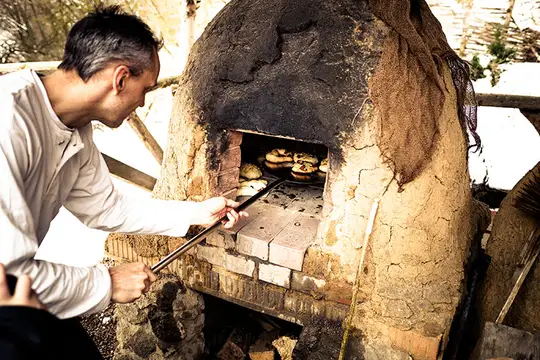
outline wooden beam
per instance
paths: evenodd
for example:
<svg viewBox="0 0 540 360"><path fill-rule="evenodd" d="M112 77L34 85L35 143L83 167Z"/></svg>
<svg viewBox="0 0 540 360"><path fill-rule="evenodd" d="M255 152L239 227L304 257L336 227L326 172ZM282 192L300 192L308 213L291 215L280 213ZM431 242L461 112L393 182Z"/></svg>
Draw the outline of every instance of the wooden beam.
<svg viewBox="0 0 540 360"><path fill-rule="evenodd" d="M174 85L179 83L180 76L173 76L169 77L165 77L157 80L157 88L164 88L169 86Z"/></svg>
<svg viewBox="0 0 540 360"><path fill-rule="evenodd" d="M51 72L56 70L61 61L45 61L43 62L32 62L12 63L0 64L0 74L8 73L24 69L33 69L33 70L46 73ZM179 83L179 75L177 75L158 79L157 86L156 88L162 88L170 86Z"/></svg>
<svg viewBox="0 0 540 360"><path fill-rule="evenodd" d="M107 155L102 153L102 155L109 169L110 173L130 183L140 187L146 190L152 191L154 187L157 180L154 178L138 170L115 159Z"/></svg>
<svg viewBox="0 0 540 360"><path fill-rule="evenodd" d="M46 61L44 62L37 62L15 63L10 63L0 64L0 74L12 72L24 69L33 69L34 71L45 72L51 72L57 69L57 68L61 61Z"/></svg>
<svg viewBox="0 0 540 360"><path fill-rule="evenodd" d="M127 122L132 128L139 137L145 146L152 154L159 164L162 164L163 160L163 151L159 144L151 134L148 129L135 112L134 112L128 117Z"/></svg>
<svg viewBox="0 0 540 360"><path fill-rule="evenodd" d="M521 113L528 119L535 128L540 135L540 111L537 111L525 109L520 109Z"/></svg>
<svg viewBox="0 0 540 360"><path fill-rule="evenodd" d="M508 108L513 108L533 110L540 110L540 97L536 96L509 95L505 94L490 94L476 93L476 99L479 106L503 107Z"/></svg>

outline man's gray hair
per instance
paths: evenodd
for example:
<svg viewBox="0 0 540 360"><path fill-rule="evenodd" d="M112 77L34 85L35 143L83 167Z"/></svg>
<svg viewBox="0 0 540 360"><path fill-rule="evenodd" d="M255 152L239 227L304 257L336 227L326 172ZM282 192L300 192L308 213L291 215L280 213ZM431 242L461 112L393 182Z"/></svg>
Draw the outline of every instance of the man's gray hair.
<svg viewBox="0 0 540 360"><path fill-rule="evenodd" d="M95 11L76 23L70 31L66 43L64 57L58 69L71 70L76 70L80 77L85 81L111 63L116 61L125 62L134 76L138 76L146 69L151 69L153 65L153 55L162 47L162 41L157 39L149 27L140 18L123 12L119 6L99 7Z"/></svg>

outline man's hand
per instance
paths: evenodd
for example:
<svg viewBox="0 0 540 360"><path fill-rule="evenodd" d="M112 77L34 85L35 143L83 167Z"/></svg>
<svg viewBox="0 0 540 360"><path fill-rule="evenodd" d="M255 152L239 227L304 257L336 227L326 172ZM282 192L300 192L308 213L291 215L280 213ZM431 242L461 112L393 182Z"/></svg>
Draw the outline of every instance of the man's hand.
<svg viewBox="0 0 540 360"><path fill-rule="evenodd" d="M45 309L38 299L36 293L31 288L31 278L27 275L23 275L18 278L15 290L14 295L11 295L8 286L4 264L0 264L0 306L25 306L40 309Z"/></svg>
<svg viewBox="0 0 540 360"><path fill-rule="evenodd" d="M215 197L199 203L194 215L192 213L192 225L201 225L208 226L212 225L225 216L226 216L228 220L223 222L224 228L228 229L233 227L241 217L245 217L249 216L247 212L243 211L238 213L235 209L239 204L239 203L224 197Z"/></svg>
<svg viewBox="0 0 540 360"><path fill-rule="evenodd" d="M149 290L151 284L157 279L154 273L144 263L129 263L109 268L112 284L112 301L119 303L128 303L138 299L141 295Z"/></svg>

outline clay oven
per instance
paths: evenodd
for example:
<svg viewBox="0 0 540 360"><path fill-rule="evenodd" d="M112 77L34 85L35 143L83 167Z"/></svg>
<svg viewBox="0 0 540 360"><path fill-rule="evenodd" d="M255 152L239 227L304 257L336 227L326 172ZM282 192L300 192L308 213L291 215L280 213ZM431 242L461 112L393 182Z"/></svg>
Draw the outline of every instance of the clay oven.
<svg viewBox="0 0 540 360"><path fill-rule="evenodd" d="M250 209L251 217L230 231L219 231L169 268L192 288L250 308L302 324L316 317L342 322L348 314L369 213L375 199L381 200L361 277L353 328L360 334L366 358L402 359L409 352L416 358L434 359L444 346L461 294L469 242L470 195L467 156L466 118L462 111L466 82L462 64L447 47L442 30L424 2L392 1L262 1L234 0L217 15L194 46L176 96L162 172L153 194L158 198L199 201L217 195L236 197L241 162L256 161L258 156L276 147L309 152L329 157L327 176L320 184L284 184ZM109 240L109 251L130 258L153 262L183 241L161 237L116 237Z"/></svg>

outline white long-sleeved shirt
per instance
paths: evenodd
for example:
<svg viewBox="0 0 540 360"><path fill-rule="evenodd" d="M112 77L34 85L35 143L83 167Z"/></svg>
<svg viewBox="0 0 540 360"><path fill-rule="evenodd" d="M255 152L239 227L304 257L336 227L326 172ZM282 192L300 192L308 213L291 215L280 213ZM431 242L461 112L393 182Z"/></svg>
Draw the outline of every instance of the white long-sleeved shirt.
<svg viewBox="0 0 540 360"><path fill-rule="evenodd" d="M0 77L0 262L6 266L7 272L15 275L28 274L33 280L33 287L42 303L53 313L62 319L101 311L109 304L111 296L111 280L107 269L102 265L91 267L73 267L37 260L33 257L61 206L65 207L86 225L92 228L116 232L184 236L190 224L190 214L193 210L193 203L152 199L147 201L131 200L119 193L113 185L107 166L92 139L92 128L90 124L80 129L70 129L63 124L54 112L39 76L31 70L23 70Z"/></svg>

